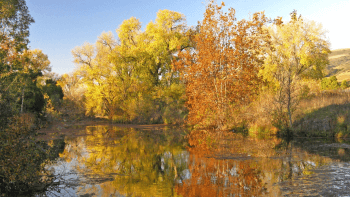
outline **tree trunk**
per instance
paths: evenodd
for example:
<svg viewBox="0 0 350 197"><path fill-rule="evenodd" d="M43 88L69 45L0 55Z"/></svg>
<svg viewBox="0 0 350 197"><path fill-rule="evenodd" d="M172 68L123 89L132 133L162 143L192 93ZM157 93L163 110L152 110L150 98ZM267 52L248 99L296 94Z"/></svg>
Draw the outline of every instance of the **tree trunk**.
<svg viewBox="0 0 350 197"><path fill-rule="evenodd" d="M292 120L291 105L291 79L289 76L288 82L288 86L287 93L288 97L287 102L287 107L289 119L289 128L292 128Z"/></svg>
<svg viewBox="0 0 350 197"><path fill-rule="evenodd" d="M22 98L21 109L21 113L23 113L24 101L24 89L25 89L23 86L22 93Z"/></svg>

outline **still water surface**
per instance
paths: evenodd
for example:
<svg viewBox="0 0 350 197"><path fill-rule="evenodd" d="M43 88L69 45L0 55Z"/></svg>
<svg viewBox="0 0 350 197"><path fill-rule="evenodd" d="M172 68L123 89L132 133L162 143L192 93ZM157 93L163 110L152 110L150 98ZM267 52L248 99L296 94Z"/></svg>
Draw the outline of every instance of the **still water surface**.
<svg viewBox="0 0 350 197"><path fill-rule="evenodd" d="M209 146L190 147L188 143L189 139L184 138L186 132L178 129L144 130L129 128L121 128L109 126L91 126L79 130L78 135L74 137L65 137L65 147L59 158L47 166L55 175L57 184L44 193L37 196L79 196L83 197L98 196L219 196L350 196L350 159L348 142L332 142L321 139L295 139L289 142L276 138L257 138L234 135L223 136L219 139L207 137L206 142L196 141L200 144L209 144Z"/></svg>

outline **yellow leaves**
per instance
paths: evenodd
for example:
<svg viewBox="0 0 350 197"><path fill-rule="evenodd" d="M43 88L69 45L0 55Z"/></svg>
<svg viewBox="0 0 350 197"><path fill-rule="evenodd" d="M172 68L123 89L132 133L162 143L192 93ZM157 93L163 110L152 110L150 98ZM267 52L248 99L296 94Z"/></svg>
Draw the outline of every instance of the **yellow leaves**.
<svg viewBox="0 0 350 197"><path fill-rule="evenodd" d="M118 34L118 36L123 46L124 45L136 45L137 38L136 38L141 28L141 22L137 19L134 17L129 18L131 19L125 20L123 22L116 31Z"/></svg>
<svg viewBox="0 0 350 197"><path fill-rule="evenodd" d="M166 10L160 10L157 14L156 23L160 29L161 27L167 31L168 31L175 27L176 29L176 26L173 26L177 23L183 22L185 21L185 17L183 14L173 11L168 10L164 9ZM180 24L178 25L182 25L184 24Z"/></svg>
<svg viewBox="0 0 350 197"><path fill-rule="evenodd" d="M116 41L112 32L110 30L108 33L104 32L99 36L96 44L98 45L102 45L103 46L108 47L109 50L111 50L117 45L117 41Z"/></svg>
<svg viewBox="0 0 350 197"><path fill-rule="evenodd" d="M269 74L275 73L279 70L283 69L287 70L291 69L291 72L298 75L302 74L298 72L306 70L313 67L318 60L326 57L319 54L327 54L328 48L327 42L325 42L323 32L319 25L312 21L308 22L303 20L299 17L299 18L288 23L283 25L274 26L270 27L271 36L273 44L274 51L270 53L265 62L264 69L266 70L265 74L271 73ZM315 66L318 68L322 68L322 66ZM264 78L267 79L266 75ZM278 66L276 70L276 65Z"/></svg>
<svg viewBox="0 0 350 197"><path fill-rule="evenodd" d="M42 71L47 72L51 71L50 62L48 59L48 56L41 51L43 50L38 49L35 49L31 50L25 50L21 55L21 60L23 67L23 72L25 73L29 73L29 70L36 72L38 72Z"/></svg>
<svg viewBox="0 0 350 197"><path fill-rule="evenodd" d="M300 98L298 95L302 90L300 87L300 82L304 79L317 79L322 78L324 68L327 63L327 52L325 53L322 51L328 51L329 44L325 39L323 30L313 22L304 21L301 17L296 18L296 12L293 12L291 22L280 25L283 22L279 22L269 28L272 44L272 48L268 51L265 59L263 68L260 70L260 74L269 85L275 92L275 104L279 118L285 116L284 111L288 111L289 122L288 125L292 127L292 112L296 107Z"/></svg>
<svg viewBox="0 0 350 197"><path fill-rule="evenodd" d="M72 51L72 54L74 59L74 63L75 63L79 66L87 66L91 67L92 65L92 61L94 57L95 54L95 50L94 52L95 47L91 44L86 42L83 46L79 47L80 46L75 47Z"/></svg>
<svg viewBox="0 0 350 197"><path fill-rule="evenodd" d="M172 60L176 58L175 54L179 49L183 49L189 46L189 40L186 34L185 18L183 14L167 10L160 10L154 23L150 22L147 26L145 32L141 31L141 24L139 20L134 17L124 21L117 29L118 37L117 41L111 32L101 34L95 44L86 43L82 46L72 50L74 61L78 67L75 73L79 78L79 83L85 86L86 91L84 95L86 99L85 105L87 109L88 113L103 115L107 115L111 118L118 116L123 116L123 119L132 119L140 114L150 112L142 112L142 110L150 111L151 104L145 104L153 101L148 99L155 90L157 86L170 86L174 83L178 83L178 75L173 69ZM141 110L140 105L149 106Z"/></svg>

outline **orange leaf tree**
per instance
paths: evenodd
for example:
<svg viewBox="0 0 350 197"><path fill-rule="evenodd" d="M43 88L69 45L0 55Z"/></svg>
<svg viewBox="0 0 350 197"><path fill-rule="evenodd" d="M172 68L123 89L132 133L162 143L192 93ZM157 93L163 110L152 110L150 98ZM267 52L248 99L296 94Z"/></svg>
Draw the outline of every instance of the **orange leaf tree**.
<svg viewBox="0 0 350 197"><path fill-rule="evenodd" d="M263 27L268 21L263 12L254 13L250 20L242 20L238 21L235 17L235 9L229 8L227 13L222 11L224 4L218 5L212 0L207 6L203 21L198 23L197 32L192 38L194 43L194 48L187 50L181 51L178 56L178 60L175 64L180 73L182 78L186 85L187 105L189 112L188 120L190 124L204 124L207 126L214 126L217 128L222 129L228 119L229 115L241 105L250 101L256 93L260 80L258 73L259 69L263 62L263 49L269 45L269 36L267 30Z"/></svg>

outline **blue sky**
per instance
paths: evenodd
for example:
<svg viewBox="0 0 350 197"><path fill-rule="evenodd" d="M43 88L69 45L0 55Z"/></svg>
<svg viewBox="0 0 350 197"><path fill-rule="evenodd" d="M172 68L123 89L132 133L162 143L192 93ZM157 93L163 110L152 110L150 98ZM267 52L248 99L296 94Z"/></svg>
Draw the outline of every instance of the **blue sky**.
<svg viewBox="0 0 350 197"><path fill-rule="evenodd" d="M140 19L144 28L151 20L155 20L157 12L162 9L167 9L183 13L186 17L188 26L194 26L199 21L203 19L203 14L205 10L206 0L115 0L27 0L27 5L31 14L35 21L30 28L30 44L31 49L42 49L44 53L48 55L51 62L52 71L60 74L72 72L75 68L71 54L71 50L76 46L80 46L86 42L95 43L99 35L103 32L111 31L116 35L115 31L123 21L133 16ZM236 10L236 15L238 19L249 18L249 14L259 11L264 11L267 16L273 18L281 15L285 20L289 20L289 13L295 9L305 18L319 22L323 24L324 29L328 30L328 35L332 49L350 48L350 26L348 25L350 17L350 0L295 0L291 1L261 0L240 0L230 1L225 1L226 8L231 7Z"/></svg>

